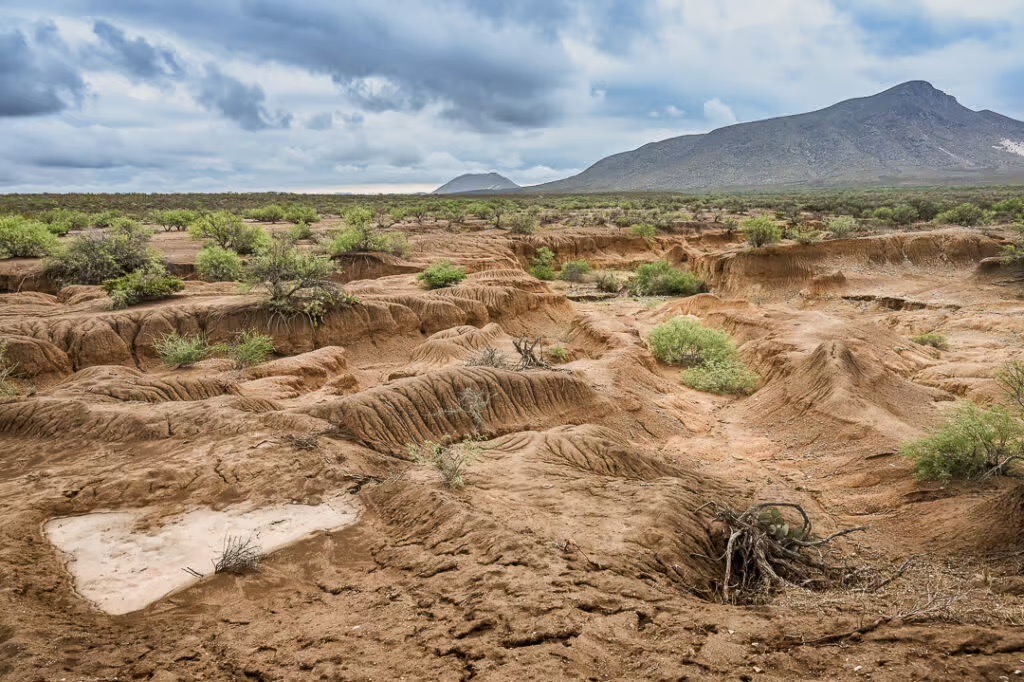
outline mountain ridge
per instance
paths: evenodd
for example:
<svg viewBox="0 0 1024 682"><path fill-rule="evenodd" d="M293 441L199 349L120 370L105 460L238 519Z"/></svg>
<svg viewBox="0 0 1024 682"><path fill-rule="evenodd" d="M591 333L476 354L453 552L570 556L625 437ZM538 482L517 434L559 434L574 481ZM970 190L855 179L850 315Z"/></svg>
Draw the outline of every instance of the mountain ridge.
<svg viewBox="0 0 1024 682"><path fill-rule="evenodd" d="M495 172L487 173L468 173L456 177L434 190L432 194L453 194L493 192L499 192L520 189L520 186L507 178Z"/></svg>

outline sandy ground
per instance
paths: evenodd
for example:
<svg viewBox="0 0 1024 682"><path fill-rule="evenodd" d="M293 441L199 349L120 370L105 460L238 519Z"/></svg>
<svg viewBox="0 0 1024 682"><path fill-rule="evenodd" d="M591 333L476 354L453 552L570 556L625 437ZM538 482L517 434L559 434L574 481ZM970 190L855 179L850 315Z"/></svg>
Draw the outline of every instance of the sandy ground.
<svg viewBox="0 0 1024 682"><path fill-rule="evenodd" d="M978 266L1001 249L1000 236L964 230L902 233L800 246L791 242L755 252L713 229L646 240L607 230L549 227L529 238L488 230L455 234L428 225L416 230L406 259L352 258L346 287L360 302L330 315L319 327L269 318L256 295L234 285L193 282L175 298L114 312L93 287L51 292L26 260L0 267L0 279L16 272L21 292L0 295L0 332L20 366L25 395L0 406L0 676L13 680L748 679L1014 679L1024 667L1023 491L1015 479L948 485L916 482L897 449L936 424L961 398L987 403L999 397L993 372L1024 350L1024 283L1016 272ZM785 590L755 605L727 605L718 600L724 565L707 503L742 509L755 502L785 500L804 505L820 534L866 525L839 545L847 560L883 575L902 574L878 589ZM679 314L731 333L764 385L748 398L698 393L680 384L678 370L655 362L644 340L652 327ZM601 298L590 284L536 281L524 270L539 247L619 273L660 258L687 265L710 281L711 293L685 299ZM243 371L218 358L184 370L165 369L154 356L153 341L172 330L205 333L216 343L249 326L274 335L278 359ZM408 459L409 445L472 436L481 438L462 490L448 490L435 469ZM191 577L181 564L205 574L225 535L249 529L273 551L258 574ZM533 336L570 354L551 371L470 366L485 347L514 356L513 338ZM441 257L456 261L472 273L458 287L426 293L414 273ZM196 248L184 235L168 234L155 242L186 275ZM908 338L929 330L949 336L948 352L919 346ZM467 390L484 399L476 414L464 408Z"/></svg>

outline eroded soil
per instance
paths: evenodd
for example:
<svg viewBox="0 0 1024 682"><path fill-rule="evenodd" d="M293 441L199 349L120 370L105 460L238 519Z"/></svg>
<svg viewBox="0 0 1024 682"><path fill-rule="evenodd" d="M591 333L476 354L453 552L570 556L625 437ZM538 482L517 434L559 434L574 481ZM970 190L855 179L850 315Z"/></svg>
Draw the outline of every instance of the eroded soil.
<svg viewBox="0 0 1024 682"><path fill-rule="evenodd" d="M1024 349L1024 283L1010 270L979 269L979 261L1000 251L999 239L963 229L899 234L752 250L716 231L646 240L604 230L552 229L520 239L495 230L457 234L426 228L415 234L408 258L353 257L343 278L360 303L330 314L321 326L267 317L259 297L232 284L192 283L176 298L115 312L95 286L52 291L25 263L16 264L20 292L0 295L0 330L32 393L0 405L0 677L13 680L764 679L998 679L1024 668L1023 493L1013 479L949 486L916 482L897 447L939 421L960 397L987 403L997 396L993 372ZM273 552L257 575L216 575L133 614L109 616L78 595L61 553L45 539L43 524L58 516L147 507L139 533L194 508L318 503L341 492L355 496L365 510L357 524ZM869 529L844 543L851 560L890 574L914 556L903 576L877 590L787 591L758 606L729 606L714 599L724 570L704 506L709 501L739 509L766 499L801 503L823 533L864 524ZM643 341L651 327L678 314L733 333L744 357L766 380L760 391L740 400L695 392L680 384L678 370L658 365ZM686 299L600 298L591 285L539 282L524 271L536 249L547 244L564 260L587 258L598 268L624 271L664 256L707 277L713 292ZM152 343L167 332L203 332L217 343L250 326L274 335L278 359L242 371L217 358L180 371L163 368ZM481 426L457 406L467 387L485 395L482 456L468 467L465 489L451 492L432 468L409 460L409 444L469 436ZM481 350L492 346L513 357L512 338L537 335L571 353L555 371L466 366ZM419 287L414 274L439 258L450 258L472 272L461 285L428 293ZM156 244L187 274L196 248L182 235L160 235ZM908 341L925 330L948 335L952 350L941 352ZM862 635L854 631L881 618L892 619Z"/></svg>

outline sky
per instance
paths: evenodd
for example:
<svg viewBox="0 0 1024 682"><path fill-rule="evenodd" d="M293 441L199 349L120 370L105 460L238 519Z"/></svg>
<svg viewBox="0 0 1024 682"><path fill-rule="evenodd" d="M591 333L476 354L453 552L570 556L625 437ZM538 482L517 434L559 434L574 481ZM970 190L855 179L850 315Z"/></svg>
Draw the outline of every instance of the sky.
<svg viewBox="0 0 1024 682"><path fill-rule="evenodd" d="M187 192L191 191L426 192L461 173L496 171L525 186L573 175L605 156L676 135L706 132L725 125L817 109L847 98L869 95L908 80L926 80L966 105L1024 119L1024 0L480 0L4 0L0 8L0 192Z"/></svg>

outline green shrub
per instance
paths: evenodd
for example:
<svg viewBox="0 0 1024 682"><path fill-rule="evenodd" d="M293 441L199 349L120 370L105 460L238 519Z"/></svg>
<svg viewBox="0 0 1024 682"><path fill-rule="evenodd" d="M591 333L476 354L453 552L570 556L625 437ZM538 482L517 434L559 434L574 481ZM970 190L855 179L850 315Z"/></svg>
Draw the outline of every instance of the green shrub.
<svg viewBox="0 0 1024 682"><path fill-rule="evenodd" d="M759 378L740 361L733 342L727 333L704 327L698 322L681 317L677 317L653 329L647 338L652 352L659 361L686 367L681 376L683 383L696 390L721 394L749 394L756 389Z"/></svg>
<svg viewBox="0 0 1024 682"><path fill-rule="evenodd" d="M208 244L201 249L196 260L196 270L200 278L206 281L238 281L242 279L243 273L243 262L241 257L235 252L213 244Z"/></svg>
<svg viewBox="0 0 1024 682"><path fill-rule="evenodd" d="M122 212L115 210L108 210L90 216L90 221L93 227L100 228L105 228L112 227L114 223L117 219L122 217Z"/></svg>
<svg viewBox="0 0 1024 682"><path fill-rule="evenodd" d="M845 215L831 217L827 220L826 224L831 237L839 239L847 238L859 231L860 227L855 217Z"/></svg>
<svg viewBox="0 0 1024 682"><path fill-rule="evenodd" d="M463 488L465 484L464 475L465 471L472 462L481 455L481 447L473 441L464 441L460 443L444 444L431 441L427 441L417 446L410 446L409 451L410 456L414 461L430 465L437 469L447 487L454 490Z"/></svg>
<svg viewBox="0 0 1024 682"><path fill-rule="evenodd" d="M173 209L175 210L168 210L156 211L151 214L151 221L160 226L166 231L185 231L200 215L194 211Z"/></svg>
<svg viewBox="0 0 1024 682"><path fill-rule="evenodd" d="M467 274L463 268L456 266L448 260L442 260L432 265L422 272L418 277L427 289L436 289L451 286L459 283L464 280Z"/></svg>
<svg viewBox="0 0 1024 682"><path fill-rule="evenodd" d="M223 248L232 250L239 254L245 255L256 253L269 245L270 237L261 226L247 224L238 216L224 211L199 216L189 227L189 231L194 239L209 239Z"/></svg>
<svg viewBox="0 0 1024 682"><path fill-rule="evenodd" d="M316 209L310 206L297 204L288 206L285 211L284 219L288 222L296 224L312 224L319 221L320 217Z"/></svg>
<svg viewBox="0 0 1024 682"><path fill-rule="evenodd" d="M249 210L244 214L247 218L261 222L274 223L282 221L285 217L286 213L286 209L282 206L278 204L271 204L258 208Z"/></svg>
<svg viewBox="0 0 1024 682"><path fill-rule="evenodd" d="M793 232L792 237L797 242L802 245L808 245L817 243L821 240L820 233L814 230L806 229L802 229Z"/></svg>
<svg viewBox="0 0 1024 682"><path fill-rule="evenodd" d="M337 257L349 253L366 253L370 252L385 253L402 256L408 251L409 245L407 236L403 233L382 234L368 223L363 223L346 229L334 236L327 246L328 254L332 257Z"/></svg>
<svg viewBox="0 0 1024 682"><path fill-rule="evenodd" d="M541 247L537 252L536 257L531 261L530 273L538 279L548 281L554 279L556 274L554 269L555 255L553 251L547 247Z"/></svg>
<svg viewBox="0 0 1024 682"><path fill-rule="evenodd" d="M25 219L19 216L0 217L0 258L41 257L49 254L57 248L58 240L45 223Z"/></svg>
<svg viewBox="0 0 1024 682"><path fill-rule="evenodd" d="M932 347L936 349L944 351L949 349L949 345L948 338L942 334L934 333L924 333L910 338L913 342L918 344Z"/></svg>
<svg viewBox="0 0 1024 682"><path fill-rule="evenodd" d="M73 239L63 248L55 250L48 261L47 270L50 277L62 284L99 284L107 280L117 278L143 267L153 258L148 246L152 234L149 230L134 223L111 229L99 234L83 234Z"/></svg>
<svg viewBox="0 0 1024 682"><path fill-rule="evenodd" d="M964 226L977 226L987 223L987 217L986 212L979 207L969 202L965 202L949 210L943 212L936 216L935 221L940 224L948 224Z"/></svg>
<svg viewBox="0 0 1024 682"><path fill-rule="evenodd" d="M252 284L265 290L269 295L268 307L275 313L286 315L301 313L305 315L313 325L318 324L330 309L342 303L353 302L330 279L335 267L327 257L301 251L288 241L281 239L273 239L268 247L248 261L245 271L246 277Z"/></svg>
<svg viewBox="0 0 1024 682"><path fill-rule="evenodd" d="M362 227L370 225L374 218L374 213L368 209L359 206L355 206L344 212L343 216L345 223L351 227Z"/></svg>
<svg viewBox="0 0 1024 682"><path fill-rule="evenodd" d="M752 247L761 247L779 242L782 238L782 229L770 218L762 216L763 217L752 218L744 221L741 228L744 236Z"/></svg>
<svg viewBox="0 0 1024 682"><path fill-rule="evenodd" d="M587 274L591 272L592 268L589 262L585 260L568 261L561 266L560 278L565 281L572 282L581 282Z"/></svg>
<svg viewBox="0 0 1024 682"><path fill-rule="evenodd" d="M155 342L154 347L162 361L167 366L173 368L184 368L189 367L209 357L213 354L213 349L202 335L182 335L173 331Z"/></svg>
<svg viewBox="0 0 1024 682"><path fill-rule="evenodd" d="M534 213L527 211L525 212L519 212L508 215L505 220L505 224L508 230L514 234L527 235L532 234L539 229L540 225L538 216Z"/></svg>
<svg viewBox="0 0 1024 682"><path fill-rule="evenodd" d="M40 216L40 220L48 225L49 230L55 235L62 236L73 230L78 230L87 229L90 224L90 217L84 212L58 208L45 212Z"/></svg>
<svg viewBox="0 0 1024 682"><path fill-rule="evenodd" d="M264 362L274 353L275 349L272 337L260 333L255 330L247 330L240 333L235 342L227 347L227 354L234 362L236 368L243 368Z"/></svg>
<svg viewBox="0 0 1024 682"><path fill-rule="evenodd" d="M915 222L919 219L919 215L918 211L914 206L907 204L898 204L892 208L892 223L897 226L904 226L909 225Z"/></svg>
<svg viewBox="0 0 1024 682"><path fill-rule="evenodd" d="M1014 197L996 203L991 207L994 214L1002 219L1012 221L1017 221L1024 220L1024 197Z"/></svg>
<svg viewBox="0 0 1024 682"><path fill-rule="evenodd" d="M599 273L595 279L596 288L600 291L608 293L619 293L623 288L623 283L617 276L611 273Z"/></svg>
<svg viewBox="0 0 1024 682"><path fill-rule="evenodd" d="M636 296L689 296L706 290L706 283L688 271L673 267L666 261L659 261L640 266L629 283L630 292Z"/></svg>
<svg viewBox="0 0 1024 682"><path fill-rule="evenodd" d="M632 236L639 237L646 239L652 239L656 237L657 233L657 229L652 225L644 223L636 224L631 227L630 232Z"/></svg>
<svg viewBox="0 0 1024 682"><path fill-rule="evenodd" d="M288 231L288 238L294 241L313 239L314 234L311 225L307 222L296 222Z"/></svg>
<svg viewBox="0 0 1024 682"><path fill-rule="evenodd" d="M162 263L151 261L142 267L118 278L105 281L102 286L104 290L112 300L115 308L121 308L147 301L165 298L183 289L184 285L181 279L168 274Z"/></svg>
<svg viewBox="0 0 1024 682"><path fill-rule="evenodd" d="M930 436L903 446L900 453L914 462L914 474L921 480L979 479L989 473L1005 473L1013 458L1021 455L1024 436L1024 423L1001 407L982 409L973 404L965 404L959 408L945 425Z"/></svg>
<svg viewBox="0 0 1024 682"><path fill-rule="evenodd" d="M547 356L554 362L563 363L570 359L570 353L567 349L560 345L547 349Z"/></svg>

